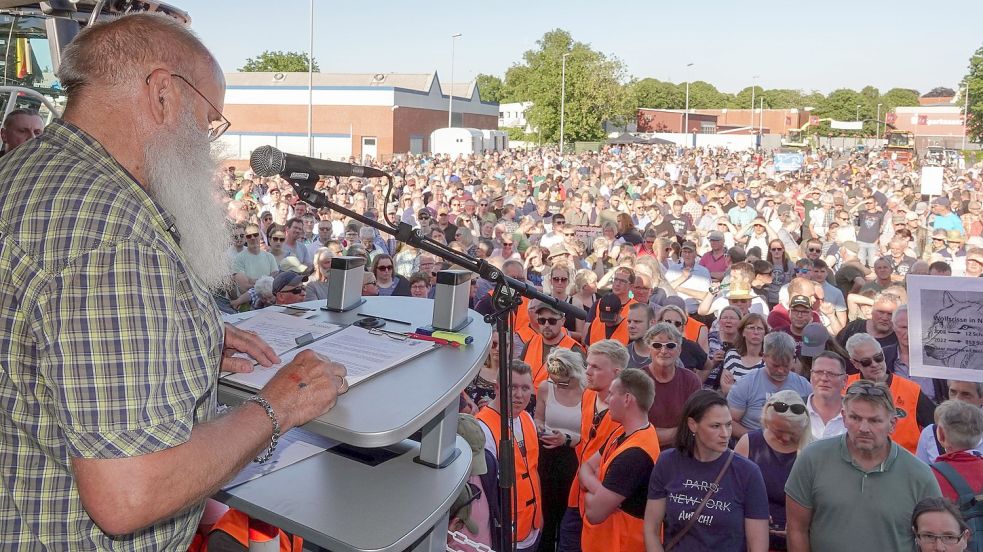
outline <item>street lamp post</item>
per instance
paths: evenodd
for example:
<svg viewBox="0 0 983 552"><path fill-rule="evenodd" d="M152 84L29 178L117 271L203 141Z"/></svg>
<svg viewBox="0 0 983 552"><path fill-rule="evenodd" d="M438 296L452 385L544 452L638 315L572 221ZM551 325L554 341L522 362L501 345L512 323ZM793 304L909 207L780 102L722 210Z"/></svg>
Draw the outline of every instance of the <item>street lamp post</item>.
<svg viewBox="0 0 983 552"><path fill-rule="evenodd" d="M880 138L880 115L882 103L878 103L877 106L876 126L875 125L876 130L875 135L877 140L881 139Z"/></svg>
<svg viewBox="0 0 983 552"><path fill-rule="evenodd" d="M963 123L964 130L961 149L965 151L966 147L966 143L968 131L968 111L969 89L969 83L967 78L967 82L965 90Z"/></svg>
<svg viewBox="0 0 983 552"><path fill-rule="evenodd" d="M689 108L689 98L690 82L691 78L687 74L686 89L685 111L684 118L684 123L683 134L688 134L689 132L688 122ZM691 63L686 64L686 69L691 67L695 64Z"/></svg>
<svg viewBox="0 0 983 552"><path fill-rule="evenodd" d="M566 59L570 54L569 52L562 54L561 65L561 97L560 130L560 155L562 156L564 148L564 139L565 107L565 69Z"/></svg>
<svg viewBox="0 0 983 552"><path fill-rule="evenodd" d="M454 79L454 56L456 39L461 37L462 33L456 33L451 36L452 41L451 54L451 63L450 80L448 84L448 94L449 98L448 103L448 128L452 128L452 114L453 92L452 87Z"/></svg>
<svg viewBox="0 0 983 552"><path fill-rule="evenodd" d="M313 132L313 116L312 112L313 98L313 55L314 33L314 0L310 0L310 25L308 61L308 99L307 122L308 144L308 157L314 157Z"/></svg>
<svg viewBox="0 0 983 552"><path fill-rule="evenodd" d="M749 124L751 132L753 132L754 123L753 122L753 113L755 105L755 97L756 81L759 77L759 75L753 75L752 88L752 94L750 110Z"/></svg>
<svg viewBox="0 0 983 552"><path fill-rule="evenodd" d="M759 100L760 105L759 126L759 140L763 133L763 118L764 114L763 107L763 96Z"/></svg>

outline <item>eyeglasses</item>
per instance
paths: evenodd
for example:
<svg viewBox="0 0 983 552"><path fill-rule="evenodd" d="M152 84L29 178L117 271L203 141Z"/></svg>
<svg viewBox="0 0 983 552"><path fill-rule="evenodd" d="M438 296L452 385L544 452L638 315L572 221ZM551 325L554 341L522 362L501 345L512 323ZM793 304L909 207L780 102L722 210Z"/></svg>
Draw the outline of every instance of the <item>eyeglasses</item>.
<svg viewBox="0 0 983 552"><path fill-rule="evenodd" d="M553 224L557 225L561 225L565 224L565 221L563 220L555 220L554 219Z"/></svg>
<svg viewBox="0 0 983 552"><path fill-rule="evenodd" d="M841 376L845 374L844 372L836 372L821 370L812 370L810 374L822 379L833 379Z"/></svg>
<svg viewBox="0 0 983 552"><path fill-rule="evenodd" d="M251 233L249 234L245 234L243 237L246 239L254 239L259 237L259 233Z"/></svg>
<svg viewBox="0 0 983 552"><path fill-rule="evenodd" d="M559 323L562 318L542 317L537 317L537 322L541 325L555 325Z"/></svg>
<svg viewBox="0 0 983 552"><path fill-rule="evenodd" d="M514 245L513 242L503 242L502 245L504 247L510 247Z"/></svg>
<svg viewBox="0 0 983 552"><path fill-rule="evenodd" d="M285 237L274 237L270 238L271 242L277 242L277 243L286 241L285 240Z"/></svg>
<svg viewBox="0 0 983 552"><path fill-rule="evenodd" d="M555 282L561 282L561 283L570 281L568 277L552 277L551 280Z"/></svg>
<svg viewBox="0 0 983 552"><path fill-rule="evenodd" d="M809 247L808 252L813 253L821 253L821 249L811 248L810 249Z"/></svg>
<svg viewBox="0 0 983 552"><path fill-rule="evenodd" d="M660 350L664 348L668 350L673 350L677 347L677 343L673 342L664 343L662 342L650 342L649 347L655 350Z"/></svg>
<svg viewBox="0 0 983 552"><path fill-rule="evenodd" d="M946 545L953 545L958 543L963 539L963 535L937 535L929 533L917 533L916 538L924 545L932 545L938 542L940 542Z"/></svg>
<svg viewBox="0 0 983 552"><path fill-rule="evenodd" d="M212 121L209 123L208 134L209 141L214 141L227 131L231 124L230 122L214 104L186 78L177 74L171 73L170 76L178 78L184 82L193 90L221 117L221 121ZM146 77L146 84L149 85L152 74Z"/></svg>
<svg viewBox="0 0 983 552"><path fill-rule="evenodd" d="M428 220L432 217L425 215L419 215L417 218L420 220Z"/></svg>
<svg viewBox="0 0 983 552"><path fill-rule="evenodd" d="M780 247L773 247L772 246L771 251L781 252L779 251L784 251L784 248Z"/></svg>
<svg viewBox="0 0 983 552"><path fill-rule="evenodd" d="M856 362L865 368L869 367L873 362L879 363L883 362L885 359L883 352L876 354L869 358L861 359L851 359Z"/></svg>
<svg viewBox="0 0 983 552"><path fill-rule="evenodd" d="M390 271L394 268L393 267L392 265L379 265L375 268L380 271Z"/></svg>
<svg viewBox="0 0 983 552"><path fill-rule="evenodd" d="M663 320L659 322L672 324L678 328L681 328L684 324L680 321L675 321Z"/></svg>
<svg viewBox="0 0 983 552"><path fill-rule="evenodd" d="M233 235L233 238L239 240L244 239L244 234L237 234Z"/></svg>
<svg viewBox="0 0 983 552"><path fill-rule="evenodd" d="M780 413L784 413L790 410L793 414L800 415L804 414L806 411L806 407L801 404L790 404L783 402L776 402L768 404L777 412Z"/></svg>
<svg viewBox="0 0 983 552"><path fill-rule="evenodd" d="M304 288L300 287L288 290L281 290L280 293L301 294L305 292Z"/></svg>

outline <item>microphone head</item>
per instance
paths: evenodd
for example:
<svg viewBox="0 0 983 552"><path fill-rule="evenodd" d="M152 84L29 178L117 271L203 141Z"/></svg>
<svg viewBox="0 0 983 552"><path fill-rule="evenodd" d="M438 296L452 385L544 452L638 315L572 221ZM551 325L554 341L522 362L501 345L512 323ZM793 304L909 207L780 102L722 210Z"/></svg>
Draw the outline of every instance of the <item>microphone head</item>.
<svg viewBox="0 0 983 552"><path fill-rule="evenodd" d="M276 148L267 145L259 147L253 151L250 157L250 166L256 175L262 177L270 177L275 176L281 173L285 170L285 157L284 153Z"/></svg>

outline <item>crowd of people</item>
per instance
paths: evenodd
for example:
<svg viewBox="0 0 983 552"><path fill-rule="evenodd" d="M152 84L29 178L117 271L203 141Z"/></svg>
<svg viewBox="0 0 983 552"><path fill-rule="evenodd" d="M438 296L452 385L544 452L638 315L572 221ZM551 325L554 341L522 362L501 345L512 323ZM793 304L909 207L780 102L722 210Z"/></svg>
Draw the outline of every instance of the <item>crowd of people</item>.
<svg viewBox="0 0 983 552"><path fill-rule="evenodd" d="M906 283L912 274L944 279L983 274L980 170L946 171L943 195L921 197L918 173L877 152L810 152L801 172L779 174L763 152L648 146L611 146L597 152L562 154L550 148L457 158L403 155L378 165L394 176L394 185L354 178L317 184L334 202L370 218L403 223L588 312L587 320L571 319L551 303L524 300L516 310L513 339L493 339L486 365L462 393L459 431L472 447L471 480L451 509L450 528L471 543L502 551L499 527L513 531L518 550L569 551L961 550L980 545L979 518L963 518L983 483L983 382L925 378L912 374ZM58 74L68 96L64 114L39 132L35 113L18 113L4 121L0 205L0 298L0 536L5 550L185 550L207 519L204 502L248 464L271 459L281 434L327 412L348 389L346 367L311 351L300 352L241 406L219 411L218 374L275 365L280 360L262 337L222 322L219 310L253 309L323 297L336 255L365 255L362 295L433 296L434 278L447 264L329 209L314 210L285 182L227 170L220 177L227 201L215 201L213 142L227 129L221 68L196 36L168 17L134 14L86 27L64 51ZM516 476L508 526L497 493L500 460ZM491 283L474 277L470 303L481 313L494 309ZM511 382L502 390L494 368L505 354ZM499 440L503 414L513 439Z"/></svg>
<svg viewBox="0 0 983 552"><path fill-rule="evenodd" d="M983 182L978 169L946 174L946 191L938 197L921 196L918 172L878 152L810 151L802 172L777 174L767 156L752 151L632 145L563 156L550 148L462 157L400 156L381 166L393 175L392 191L383 179L324 180L317 185L332 201L374 220L410 225L432 240L496 265L506 274L589 312L586 321L571 317L545 302L523 300L516 317L510 390L515 451L514 529L518 550L773 550L922 549L959 550L970 538L957 522L940 533L920 530L911 512L950 512L935 497L957 498L950 482L930 465L951 464L978 490L983 483L983 383L918 377L910 373L906 280L909 275L983 276ZM286 182L230 172L222 176L236 228L234 305L324 299L333 255L365 256L364 294L433 297L436 273L449 264L331 210L304 205ZM487 363L462 397L462 415L474 415L483 433L470 435L485 449L484 492L463 502L454 520L474 540L500 550L496 474L501 412L497 336ZM470 305L481 313L494 311L491 284L474 275ZM289 296L275 286L283 271L293 274Z"/></svg>

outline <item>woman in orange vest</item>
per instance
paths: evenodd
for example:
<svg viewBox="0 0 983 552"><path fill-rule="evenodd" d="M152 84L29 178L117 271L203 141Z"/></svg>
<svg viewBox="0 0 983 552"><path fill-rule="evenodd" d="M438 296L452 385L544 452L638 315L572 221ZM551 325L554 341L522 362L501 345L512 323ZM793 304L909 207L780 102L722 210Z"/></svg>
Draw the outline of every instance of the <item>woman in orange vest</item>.
<svg viewBox="0 0 983 552"><path fill-rule="evenodd" d="M649 476L660 453L658 435L648 419L648 412L654 400L655 391L653 379L639 369L625 369L611 385L609 397L609 408L612 419L623 424L609 438L601 450L593 455L581 469L579 478L585 490L585 520L582 536L582 551L587 552L605 552L612 549L621 552L645 552L643 525Z"/></svg>
<svg viewBox="0 0 983 552"><path fill-rule="evenodd" d="M513 452L515 480L513 503L517 508L513 512L515 541L518 550L529 550L537 544L543 522L541 504L541 492L538 469L539 449L537 428L531 415L525 411L532 397L532 374L529 365L521 361L513 361L511 366L512 386L510 394L512 414ZM502 394L496 383L496 400L479 410L477 417L486 436L485 448L499 458L498 447L501 437L501 406Z"/></svg>

